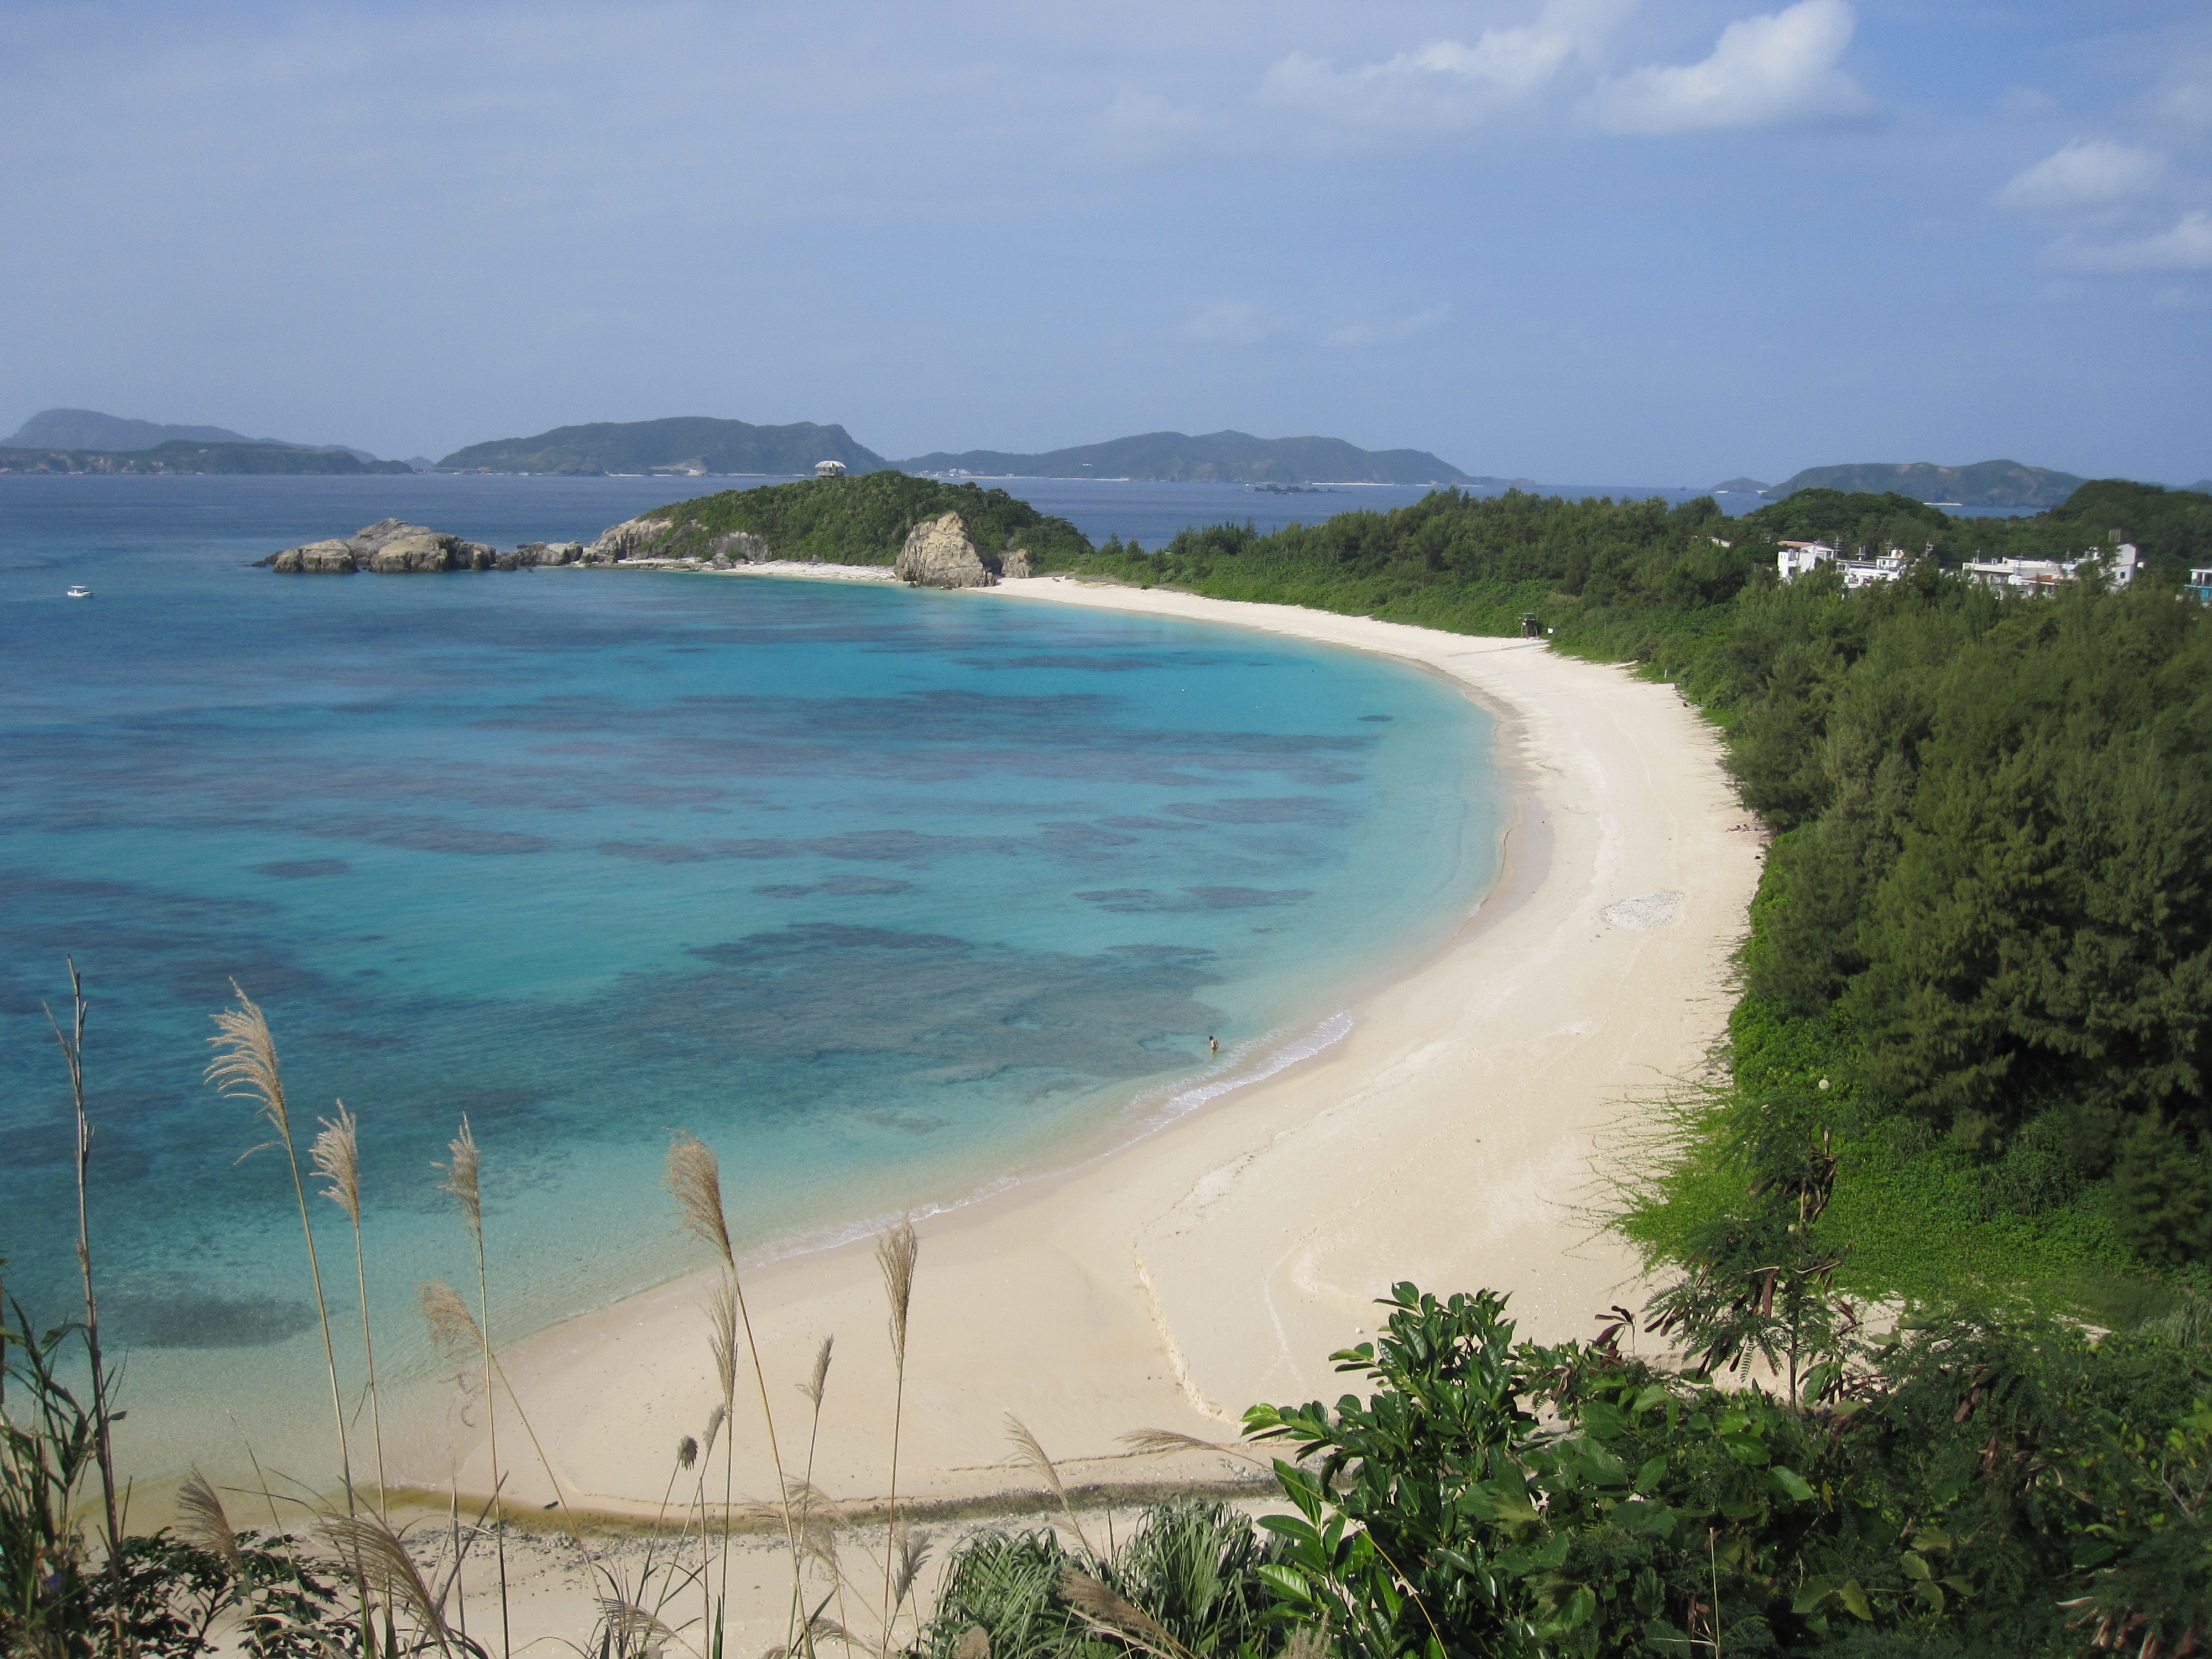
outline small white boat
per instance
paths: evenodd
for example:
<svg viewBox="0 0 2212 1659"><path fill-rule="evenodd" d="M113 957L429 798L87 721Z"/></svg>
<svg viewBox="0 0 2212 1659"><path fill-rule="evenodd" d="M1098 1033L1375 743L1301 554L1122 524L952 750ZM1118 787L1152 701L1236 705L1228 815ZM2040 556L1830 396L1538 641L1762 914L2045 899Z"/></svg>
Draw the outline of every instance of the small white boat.
<svg viewBox="0 0 2212 1659"><path fill-rule="evenodd" d="M65 597L72 599L88 599L94 596L92 591L88 586L74 585L67 588Z"/></svg>

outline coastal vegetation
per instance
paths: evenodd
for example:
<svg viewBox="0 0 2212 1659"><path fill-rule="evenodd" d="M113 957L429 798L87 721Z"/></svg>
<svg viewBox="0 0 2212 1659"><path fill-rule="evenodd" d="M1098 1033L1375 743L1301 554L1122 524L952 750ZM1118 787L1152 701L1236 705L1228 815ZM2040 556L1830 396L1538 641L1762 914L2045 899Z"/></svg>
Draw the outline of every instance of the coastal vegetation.
<svg viewBox="0 0 2212 1659"><path fill-rule="evenodd" d="M1786 1117L1839 1169L1832 1201L1814 1229L1838 1284L1881 1298L2010 1292L2112 1322L2154 1310L2212 1271L2212 1024L2202 1010L2211 980L2212 616L2175 593L2179 569L2212 556L2212 497L2104 480L2042 515L2005 520L1955 519L1910 497L1808 490L1733 520L1712 504L1435 494L1410 507L1261 534L1249 526L1188 530L1157 554L1111 539L1085 565L1120 579L1486 634L1512 634L1534 612L1557 647L1669 680L1720 725L1744 800L1776 834L1743 958L1743 990L1717 1082L1674 1102L1663 1134L1626 1148L1619 1226L1656 1262L1695 1261L1768 1225L1746 1208L1765 1125ZM2017 599L1960 580L1946 562L2006 554L2047 557L2124 538L2142 547L2148 573L2125 592L2081 583L2049 599ZM1832 574L1778 581L1778 544L1810 538L1916 555L1905 580L1849 592Z"/></svg>
<svg viewBox="0 0 2212 1659"><path fill-rule="evenodd" d="M654 557L710 557L718 538L758 538L767 558L860 564L891 564L915 526L949 512L958 514L976 546L991 550L1026 547L1037 565L1063 568L1083 562L1093 552L1088 539L1066 520L1048 516L1003 490L885 471L851 477L811 479L714 495L660 507L640 516L641 525L666 525L671 530L652 544Z"/></svg>
<svg viewBox="0 0 2212 1659"><path fill-rule="evenodd" d="M1191 1497L1149 1506L1124 1541L1087 1528L1051 1456L1017 1418L1009 1439L1056 1512L1046 1529L976 1531L945 1559L928 1615L916 1603L929 1547L890 1501L879 1520L852 1517L812 1483L832 1345L824 1340L802 1393L811 1415L779 1432L732 1251L714 1154L678 1133L665 1182L683 1229L708 1249L714 1278L699 1358L720 1385L701 1433L680 1437L641 1544L587 1536L485 1333L483 1155L463 1120L440 1189L457 1203L478 1268L478 1307L441 1282L422 1287L428 1327L491 1430L517 1428L555 1495L567 1574L590 1591L591 1625L569 1644L601 1659L724 1659L732 1528L742 1522L780 1535L791 1589L782 1659L840 1650L883 1659L1583 1659L1714 1654L2029 1659L2116 1651L2187 1659L2212 1626L2212 1304L2201 1298L2098 1340L2075 1324L1959 1304L1869 1328L1814 1234L1838 1181L1803 1110L1777 1114L1748 1159L1770 1231L1676 1272L1642 1320L1674 1357L1662 1364L1636 1352L1638 1315L1615 1309L1591 1339L1547 1346L1519 1340L1504 1296L1393 1287L1377 1335L1331 1357L1356 1388L1335 1401L1254 1405L1230 1443L1150 1429L1123 1436L1131 1453L1218 1452L1269 1473L1280 1498L1262 1516ZM35 1336L15 1303L0 1330L0 1650L35 1659L428 1655L509 1659L515 1651L506 1556L515 1511L494 1453L494 1498L408 1521L366 1455L377 1403L368 1346L344 1358L315 1264L309 1187L350 1218L359 1206L357 1123L341 1108L301 1158L269 1023L244 994L219 1014L210 1080L241 1102L241 1132L273 1136L302 1225L331 1389L334 1494L260 1484L230 1496L291 1510L289 1522L241 1529L222 1489L194 1474L171 1529L133 1534L122 1524L106 1430L123 1408L100 1347L92 1238L82 1227L82 1316ZM902 1221L878 1245L899 1398L919 1243ZM770 1452L779 1493L741 1503L729 1483L738 1436ZM91 1177L81 1066L84 1000L75 982L72 1024L56 1030L77 1088L80 1184ZM98 1550L87 1539L88 1498L108 1517Z"/></svg>

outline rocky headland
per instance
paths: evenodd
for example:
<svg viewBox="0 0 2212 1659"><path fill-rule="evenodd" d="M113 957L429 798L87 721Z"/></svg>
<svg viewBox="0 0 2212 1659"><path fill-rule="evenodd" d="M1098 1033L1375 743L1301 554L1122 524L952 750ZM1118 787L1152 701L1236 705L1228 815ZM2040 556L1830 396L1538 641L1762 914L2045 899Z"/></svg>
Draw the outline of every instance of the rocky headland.
<svg viewBox="0 0 2212 1659"><path fill-rule="evenodd" d="M254 563L283 574L422 574L589 566L678 569L724 569L784 564L764 536L735 529L702 538L692 526L646 515L610 526L589 544L575 542L523 544L508 551L401 520L387 519L363 527L350 537L319 541L281 550ZM960 514L949 512L916 526L908 536L889 574L910 585L948 588L988 586L1003 578L1025 578L1034 574L1031 554L1025 546L996 551L979 545Z"/></svg>

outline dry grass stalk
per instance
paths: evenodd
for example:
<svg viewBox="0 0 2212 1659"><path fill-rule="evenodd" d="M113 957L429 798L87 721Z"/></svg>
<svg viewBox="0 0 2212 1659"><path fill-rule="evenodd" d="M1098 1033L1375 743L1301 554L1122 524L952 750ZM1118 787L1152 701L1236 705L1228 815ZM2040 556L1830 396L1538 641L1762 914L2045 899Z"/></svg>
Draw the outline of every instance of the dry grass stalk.
<svg viewBox="0 0 2212 1659"><path fill-rule="evenodd" d="M896 1366L902 1371L905 1363L909 1307L918 1251L918 1240L909 1218L903 1217L880 1238L877 1254L889 1304L889 1325Z"/></svg>
<svg viewBox="0 0 2212 1659"><path fill-rule="evenodd" d="M456 1291L444 1281L426 1281L419 1287L418 1297L434 1346L441 1353L456 1359L477 1358L481 1346L481 1335L477 1321Z"/></svg>
<svg viewBox="0 0 2212 1659"><path fill-rule="evenodd" d="M446 1653L453 1653L453 1634L445 1620L440 1599L431 1592L410 1553L398 1534L374 1516L332 1516L323 1518L319 1528L328 1543L381 1589L389 1606L404 1609L416 1626L415 1650L421 1650L425 1636Z"/></svg>
<svg viewBox="0 0 2212 1659"><path fill-rule="evenodd" d="M459 1135L449 1146L450 1163L432 1166L447 1171L447 1178L438 1188L454 1197L480 1250L483 1241L480 1181L481 1158L466 1117L462 1117Z"/></svg>
<svg viewBox="0 0 2212 1659"><path fill-rule="evenodd" d="M602 1623L616 1644L616 1652L628 1652L629 1644L647 1637L673 1643L678 1639L675 1632L653 1613L621 1596L599 1597Z"/></svg>
<svg viewBox="0 0 2212 1659"><path fill-rule="evenodd" d="M235 1534L219 1495L196 1468L182 1486L177 1499L177 1530L181 1536L195 1547L221 1558L234 1575L242 1571L242 1561Z"/></svg>
<svg viewBox="0 0 2212 1659"><path fill-rule="evenodd" d="M733 1405L737 1371L739 1317L733 1275L719 1275L705 1307L709 1323L709 1341L726 1411Z"/></svg>
<svg viewBox="0 0 2212 1659"><path fill-rule="evenodd" d="M321 1189L325 1196L338 1205L349 1218L356 1247L357 1287L375 1455L379 1511L385 1512L386 1483L380 1416L380 1396L377 1385L365 1274L365 1255L362 1231L357 1121L338 1100L336 1118L320 1120L321 1129L310 1148L311 1162L327 1184Z"/></svg>
<svg viewBox="0 0 2212 1659"><path fill-rule="evenodd" d="M728 1412L726 1406L718 1402L711 1412L699 1446L699 1456L703 1465L704 1461L711 1458L716 1440L727 1420Z"/></svg>
<svg viewBox="0 0 2212 1659"><path fill-rule="evenodd" d="M734 1273L734 1258L722 1203L717 1158L710 1149L688 1132L678 1132L672 1140L665 1180L665 1188L677 1200L684 1227L716 1250L726 1266Z"/></svg>
<svg viewBox="0 0 2212 1659"><path fill-rule="evenodd" d="M982 1626L973 1626L964 1632L956 1649L954 1659L992 1659L992 1647L988 1632Z"/></svg>
<svg viewBox="0 0 2212 1659"><path fill-rule="evenodd" d="M1120 1638L1162 1659L1191 1659L1188 1650L1152 1617L1091 1576L1072 1565L1063 1567L1056 1588L1059 1597L1095 1629Z"/></svg>
<svg viewBox="0 0 2212 1659"><path fill-rule="evenodd" d="M818 1349L809 1382L794 1385L818 1412L823 1403L834 1342L833 1334L824 1337Z"/></svg>
<svg viewBox="0 0 2212 1659"><path fill-rule="evenodd" d="M258 1102L258 1111L289 1145L289 1115L273 1036L262 1010L232 981L240 1007L219 1011L212 1017L219 1035L207 1040L219 1053L204 1071L205 1080L218 1086L224 1097L250 1099Z"/></svg>
<svg viewBox="0 0 2212 1659"><path fill-rule="evenodd" d="M1328 1623L1326 1617L1317 1624L1302 1624L1294 1629L1285 1646L1281 1659L1326 1659L1330 1650Z"/></svg>
<svg viewBox="0 0 2212 1659"><path fill-rule="evenodd" d="M915 1532L902 1522L897 1529L896 1554L896 1568L893 1588L892 1604L894 1612L904 1604L929 1554L927 1534Z"/></svg>
<svg viewBox="0 0 2212 1659"><path fill-rule="evenodd" d="M336 1118L319 1120L322 1127L310 1149L311 1160L319 1175L329 1183L321 1189L322 1194L338 1205L357 1227L361 1219L357 1120L338 1101Z"/></svg>
<svg viewBox="0 0 2212 1659"><path fill-rule="evenodd" d="M264 1013L233 980L238 1008L220 1010L212 1018L219 1030L208 1042L218 1051L204 1074L228 1097L256 1100L258 1112L276 1130L292 1178L325 1349L335 1431L349 1518L355 1513L356 1498L342 1394L335 1358L335 1347L307 1200L307 1187L289 1123L289 1115L274 1039ZM373 1618L366 1580L356 1572L363 1650L373 1645Z"/></svg>
<svg viewBox="0 0 2212 1659"><path fill-rule="evenodd" d="M1067 1523L1085 1552L1096 1555L1081 1526L1054 1464L1030 1429L1019 1418L1010 1411L1006 1413L1010 1425L1008 1437L1022 1461L1036 1472L1060 1504Z"/></svg>
<svg viewBox="0 0 2212 1659"><path fill-rule="evenodd" d="M1273 1468L1273 1460L1233 1443L1216 1443L1181 1432L1159 1429L1142 1429L1118 1437L1137 1455L1158 1455L1182 1450L1199 1450L1236 1457L1267 1469Z"/></svg>
<svg viewBox="0 0 2212 1659"><path fill-rule="evenodd" d="M892 1638L891 1621L896 1605L892 1598L899 1528L896 1507L896 1486L902 1424L903 1391L909 1309L919 1243L909 1218L904 1216L880 1238L877 1254L889 1304L889 1327L895 1362L894 1419L888 1497L884 1595L882 1618L883 1652L888 1656Z"/></svg>
<svg viewBox="0 0 2212 1659"><path fill-rule="evenodd" d="M784 1487L786 1477L760 1354L737 1269L721 1195L718 1159L709 1147L687 1131L672 1133L664 1180L665 1189L676 1199L684 1228L713 1247L722 1260L726 1275L710 1304L717 1369L722 1382L725 1408L733 1411L737 1328L743 1328L779 1492ZM722 1606L726 1608L730 1517L733 1483L734 1443L725 1450L724 1522L720 1581ZM796 1530L786 1504L784 1523L793 1582L793 1607L790 1640L796 1643L803 1633L797 1622L801 1592L801 1558ZM711 1649L719 1646L720 1623L710 1617L706 1637Z"/></svg>

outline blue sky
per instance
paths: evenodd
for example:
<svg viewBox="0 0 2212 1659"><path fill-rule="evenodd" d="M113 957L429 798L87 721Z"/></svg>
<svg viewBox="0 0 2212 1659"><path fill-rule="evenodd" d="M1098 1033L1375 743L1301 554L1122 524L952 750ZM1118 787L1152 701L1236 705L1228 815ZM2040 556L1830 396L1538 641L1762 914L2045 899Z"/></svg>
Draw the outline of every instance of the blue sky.
<svg viewBox="0 0 2212 1659"><path fill-rule="evenodd" d="M1039 4L147 5L15 0L0 13L1 428L54 404L434 457L459 444L580 421L691 414L839 422L887 456L971 446L1034 450L1163 428L1326 434L1433 450L1467 470L1557 482L1698 484L1836 461L1992 458L2184 483L2212 473L2212 6L2168 0L1915 5L1881 0L1510 0Z"/></svg>

